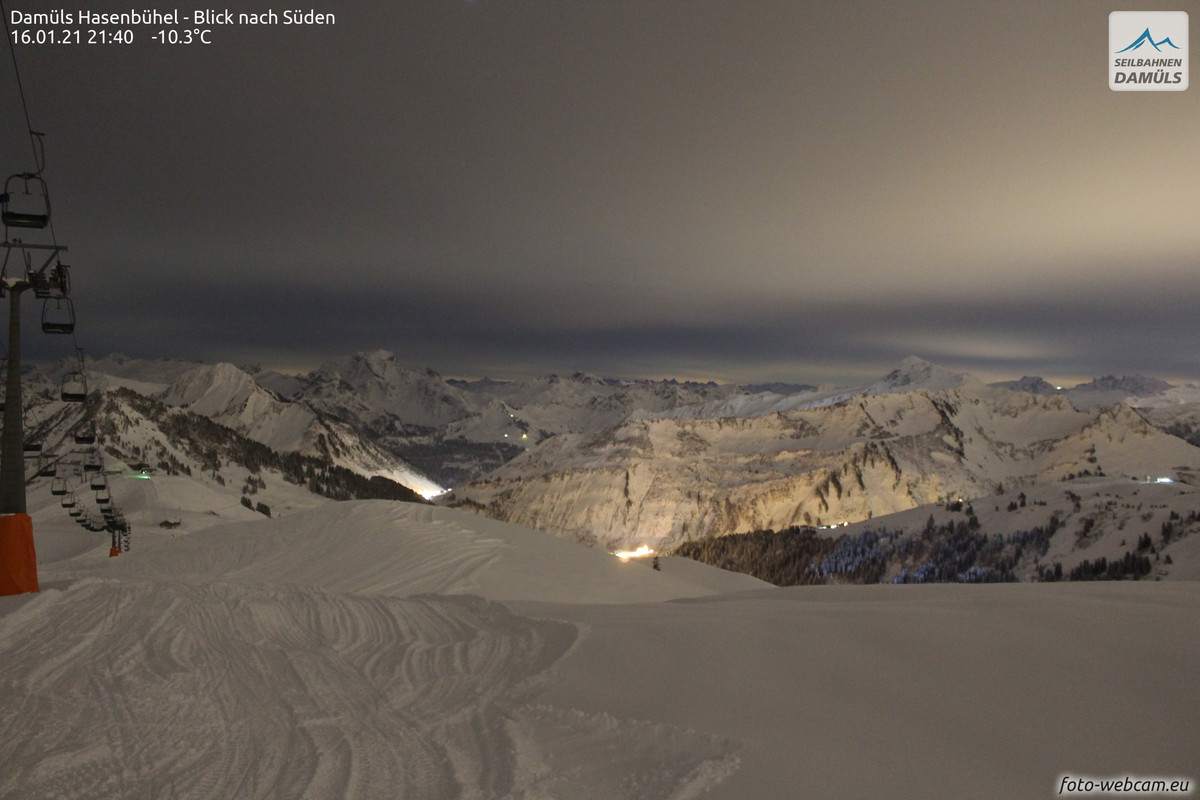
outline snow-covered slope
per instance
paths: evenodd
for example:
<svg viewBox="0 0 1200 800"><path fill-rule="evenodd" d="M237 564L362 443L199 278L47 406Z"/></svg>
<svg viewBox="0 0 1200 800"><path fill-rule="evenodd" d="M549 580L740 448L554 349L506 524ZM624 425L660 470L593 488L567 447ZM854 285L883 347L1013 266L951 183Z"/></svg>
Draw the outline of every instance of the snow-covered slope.
<svg viewBox="0 0 1200 800"><path fill-rule="evenodd" d="M235 429L277 451L284 452L300 450L317 418L312 410L302 405L283 401L264 389L247 373L231 364L220 363L213 365L201 365L184 374L166 388L158 397L167 405L184 408Z"/></svg>
<svg viewBox="0 0 1200 800"><path fill-rule="evenodd" d="M1106 407L1121 403L1132 405L1140 398L1152 398L1168 392L1172 387L1160 379L1143 376L1124 376L1120 378L1110 375L1094 379L1089 383L1080 384L1065 392L1075 407L1082 409L1088 409L1100 406Z"/></svg>
<svg viewBox="0 0 1200 800"><path fill-rule="evenodd" d="M281 453L295 452L327 458L334 464L368 476L377 475L393 480L427 497L435 496L445 491L441 486L401 459L385 451L352 426L324 416L303 403L282 400L259 385L249 374L230 364L221 363L211 366L201 366L184 375L159 395L167 405L183 407L233 429Z"/></svg>
<svg viewBox="0 0 1200 800"><path fill-rule="evenodd" d="M0 796L8 797L435 798L594 798L641 800L825 797L1032 797L1056 794L1062 777L1144 775L1196 779L1194 727L1200 684L1182 677L1200 670L1200 583L762 589L714 593L712 571L663 559L663 572L462 512L382 502L330 503L277 520L143 534L132 551L110 560L106 542L69 548L54 540L76 534L34 514L43 592L0 601Z"/></svg>
<svg viewBox="0 0 1200 800"><path fill-rule="evenodd" d="M303 403L286 400L259 384L249 373L229 363L204 364L176 361L146 361L117 356L88 362L89 387L95 395L125 389L208 418L280 453L296 453L328 459L331 463L366 476L377 475L402 484L427 497L442 493L443 487L394 454L376 444L359 429L326 416ZM53 386L53 376L47 380Z"/></svg>
<svg viewBox="0 0 1200 800"><path fill-rule="evenodd" d="M277 583L316 588L326 591L395 596L419 594L480 594L494 600L545 600L555 602L619 603L657 601L711 594L712 590L688 577L687 566L656 573L644 565L623 561L604 552L546 534L457 510L383 501L331 502L248 528L241 522L206 529L202 535L171 537L147 535L139 543L137 558L121 558L105 570L107 575L204 582L221 581L251 584ZM744 575L728 575L730 585L747 591L769 585ZM83 567L83 574L92 574L91 567ZM74 566L62 565L66 575ZM718 571L703 567L702 574Z"/></svg>

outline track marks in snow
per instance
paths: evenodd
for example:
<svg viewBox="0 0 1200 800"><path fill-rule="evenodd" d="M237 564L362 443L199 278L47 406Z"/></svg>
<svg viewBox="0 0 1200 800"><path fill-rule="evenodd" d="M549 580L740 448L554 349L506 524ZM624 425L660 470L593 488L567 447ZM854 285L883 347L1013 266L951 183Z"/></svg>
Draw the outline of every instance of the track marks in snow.
<svg viewBox="0 0 1200 800"><path fill-rule="evenodd" d="M526 698L532 680L570 647L576 634L572 625L516 617L501 606L471 597L364 597L282 587L83 581L42 607L6 621L0 644L0 761L0 797L271 797L420 798L513 796L515 771L510 714Z"/></svg>
<svg viewBox="0 0 1200 800"><path fill-rule="evenodd" d="M599 797L629 800L693 800L735 772L740 762L735 752L739 745L717 736L651 722L618 719L604 713L588 713L531 705L516 713L509 728L517 748L519 782L526 797L562 800L588 800Z"/></svg>

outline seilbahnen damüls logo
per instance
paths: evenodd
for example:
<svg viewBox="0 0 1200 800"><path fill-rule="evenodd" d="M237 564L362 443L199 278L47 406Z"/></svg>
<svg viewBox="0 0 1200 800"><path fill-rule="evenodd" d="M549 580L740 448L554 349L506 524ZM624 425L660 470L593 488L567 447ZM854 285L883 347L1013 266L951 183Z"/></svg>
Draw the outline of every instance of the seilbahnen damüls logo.
<svg viewBox="0 0 1200 800"><path fill-rule="evenodd" d="M1115 91L1186 91L1188 84L1188 12L1163 12L1159 11L1125 12L1115 11L1110 14L1109 37L1110 52L1109 61L1110 88Z"/></svg>
<svg viewBox="0 0 1200 800"><path fill-rule="evenodd" d="M1149 28L1146 28L1140 36L1131 44L1117 53L1122 53L1140 48L1144 45L1148 44L1158 51L1162 53L1162 45L1166 45L1177 51L1181 49L1171 41L1169 37L1165 37L1159 41L1154 41Z"/></svg>

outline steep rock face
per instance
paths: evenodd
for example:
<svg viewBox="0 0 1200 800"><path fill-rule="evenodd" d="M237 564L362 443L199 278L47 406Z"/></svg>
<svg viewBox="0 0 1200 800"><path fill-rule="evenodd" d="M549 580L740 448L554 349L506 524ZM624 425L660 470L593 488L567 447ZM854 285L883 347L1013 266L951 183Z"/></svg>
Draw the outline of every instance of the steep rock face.
<svg viewBox="0 0 1200 800"><path fill-rule="evenodd" d="M1086 475L1180 475L1200 468L1200 449L1156 430L1125 406L1095 413L1079 412L1062 396L1045 397L986 387L972 380L944 389L863 395L836 405L773 413L749 419L639 419L597 433L558 436L479 480L455 490L456 501L483 508L489 515L582 540L627 547L645 544L660 548L688 539L800 524L831 525L862 520L946 499L988 496L1003 488Z"/></svg>

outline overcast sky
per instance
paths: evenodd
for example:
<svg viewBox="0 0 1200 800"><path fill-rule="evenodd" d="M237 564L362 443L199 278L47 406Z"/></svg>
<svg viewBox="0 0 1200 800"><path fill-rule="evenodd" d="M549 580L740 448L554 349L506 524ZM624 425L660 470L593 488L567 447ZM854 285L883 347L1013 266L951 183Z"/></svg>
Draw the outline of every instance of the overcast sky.
<svg viewBox="0 0 1200 800"><path fill-rule="evenodd" d="M1114 92L1108 88L1108 6L1088 0L806 2L799 0L344 0L314 7L337 15L335 26L214 27L208 46L162 46L143 25L130 45L16 46L34 127L45 132L56 233L70 249L80 344L90 353L193 358L305 371L331 356L380 347L448 375L508 377L580 370L615 376L842 382L877 377L910 353L993 380L1036 374L1061 382L1110 373L1200 379L1200 84L1182 92ZM10 65L3 64L0 156L6 173L28 169L31 159ZM70 344L30 333L27 354L64 356ZM53 8L128 11L129 2L67 0ZM46 11L51 3L5 0L6 10ZM235 0L230 11L265 11L272 3ZM1122 2L1121 9L1162 9L1158 3Z"/></svg>

